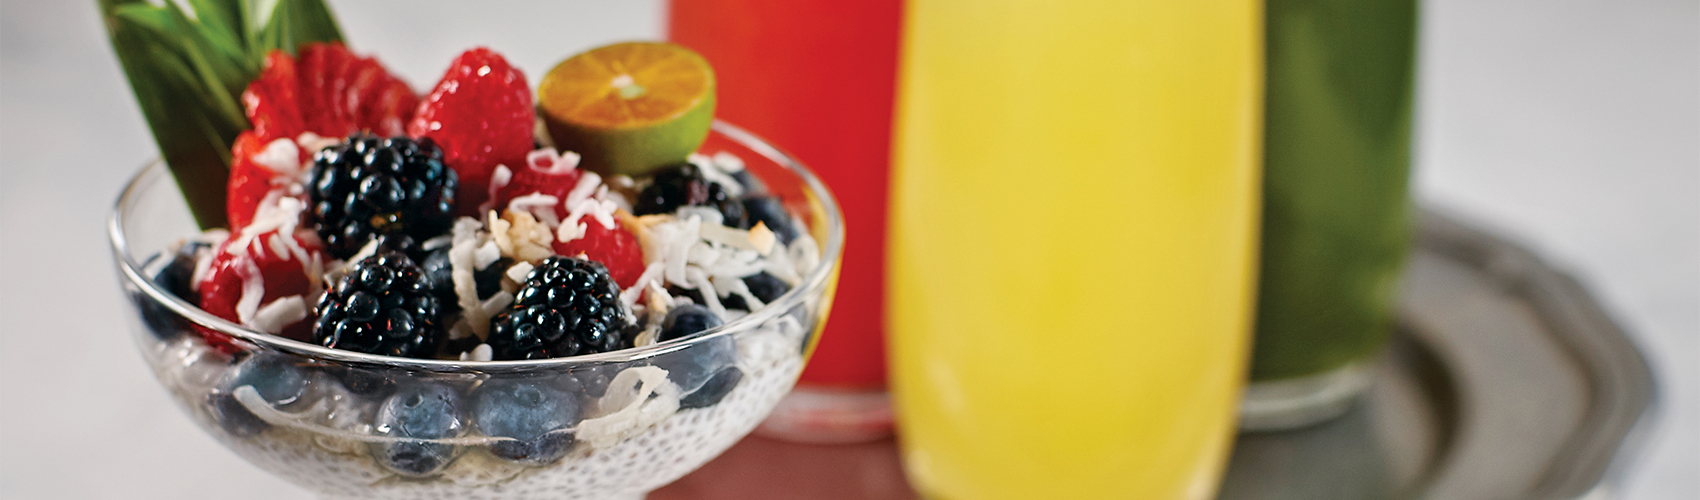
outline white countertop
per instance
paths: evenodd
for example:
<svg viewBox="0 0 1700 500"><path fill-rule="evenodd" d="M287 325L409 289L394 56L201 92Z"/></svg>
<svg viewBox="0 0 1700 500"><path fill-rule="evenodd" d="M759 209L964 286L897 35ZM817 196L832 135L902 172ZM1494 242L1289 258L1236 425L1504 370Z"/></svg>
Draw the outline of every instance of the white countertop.
<svg viewBox="0 0 1700 500"><path fill-rule="evenodd" d="M1690 499L1700 483L1700 331L1700 3L1689 0L1435 0L1426 2L1421 61L1417 182L1419 197L1524 242L1586 282L1645 347L1661 377L1664 402L1658 428L1627 478L1626 499ZM114 282L103 225L111 201L128 175L156 151L101 29L94 0L0 1L0 157L11 159L0 168L0 344L0 498L213 498L241 491L244 498L306 499L308 494L245 463L191 425L154 382L127 337L124 300ZM494 2L333 1L352 45L376 54L420 89L434 81L452 57L467 46L483 43L502 51L534 77L564 55L611 41L661 36L661 4L658 0Z"/></svg>

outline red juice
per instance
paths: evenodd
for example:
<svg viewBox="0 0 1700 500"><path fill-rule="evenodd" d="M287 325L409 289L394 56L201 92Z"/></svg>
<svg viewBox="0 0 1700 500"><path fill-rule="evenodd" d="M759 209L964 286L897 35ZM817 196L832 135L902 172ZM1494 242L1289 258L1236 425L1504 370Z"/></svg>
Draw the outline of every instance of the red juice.
<svg viewBox="0 0 1700 500"><path fill-rule="evenodd" d="M783 436L806 440L854 440L857 433L874 438L888 433L890 415L884 394L886 379L884 344L885 238L889 156L902 4L900 0L870 0L847 2L804 0L672 0L669 15L669 39L700 52L714 68L718 86L717 117L751 131L782 148L813 169L840 200L848 234L834 311L799 383L799 392L780 407L764 429Z"/></svg>

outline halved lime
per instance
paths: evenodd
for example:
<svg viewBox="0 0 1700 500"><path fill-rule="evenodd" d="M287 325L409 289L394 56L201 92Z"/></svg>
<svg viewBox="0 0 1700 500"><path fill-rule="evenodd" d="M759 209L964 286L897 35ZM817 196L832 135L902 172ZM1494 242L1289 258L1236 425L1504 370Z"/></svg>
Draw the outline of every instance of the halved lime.
<svg viewBox="0 0 1700 500"><path fill-rule="evenodd" d="M684 159L699 147L708 134L715 108L715 81L712 69L704 58L687 48L670 43L628 42L596 48L560 62L543 77L538 89L538 104L548 131L557 148L577 152L582 156L581 166L605 174L638 175Z"/></svg>

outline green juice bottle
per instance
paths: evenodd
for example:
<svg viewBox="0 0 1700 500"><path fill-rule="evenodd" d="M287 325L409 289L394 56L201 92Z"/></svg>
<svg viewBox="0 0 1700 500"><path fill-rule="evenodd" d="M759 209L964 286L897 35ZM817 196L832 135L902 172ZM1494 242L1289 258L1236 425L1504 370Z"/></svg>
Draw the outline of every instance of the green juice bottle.
<svg viewBox="0 0 1700 500"><path fill-rule="evenodd" d="M1412 82L1417 10L1416 0L1268 0L1266 17L1267 69L1263 234L1252 382L1242 409L1243 429L1291 428L1331 418L1347 409L1351 399L1368 384L1370 363L1384 344L1392 327L1392 309L1399 273L1409 242L1412 211L1408 188L1412 105Z"/></svg>

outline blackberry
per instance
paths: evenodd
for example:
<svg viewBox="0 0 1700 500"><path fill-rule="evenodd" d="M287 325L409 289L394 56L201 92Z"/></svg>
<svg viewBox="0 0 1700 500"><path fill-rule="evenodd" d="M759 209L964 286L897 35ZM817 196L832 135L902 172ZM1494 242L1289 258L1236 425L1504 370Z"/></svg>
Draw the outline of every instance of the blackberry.
<svg viewBox="0 0 1700 500"><path fill-rule="evenodd" d="M420 358L432 358L445 336L439 322L439 302L423 271L404 255L393 251L385 251L361 261L319 300L315 310L318 317L312 338L323 346L373 354Z"/></svg>
<svg viewBox="0 0 1700 500"><path fill-rule="evenodd" d="M696 165L687 162L663 168L652 177L652 182L640 192L633 206L635 215L670 214L682 206L699 205L709 200L710 184Z"/></svg>
<svg viewBox="0 0 1700 500"><path fill-rule="evenodd" d="M421 241L444 232L452 225L458 176L444 164L442 151L429 139L418 142L402 137L385 139L363 134L354 134L344 143L318 152L308 181L311 224L325 243L325 250L335 257L346 258L356 253L369 239L382 235L405 235Z"/></svg>
<svg viewBox="0 0 1700 500"><path fill-rule="evenodd" d="M614 351L625 344L623 331L628 327L619 297L619 288L601 264L588 260L555 256L547 258L530 273L516 295L514 304L493 318L487 342L493 350L495 360L537 359Z"/></svg>

